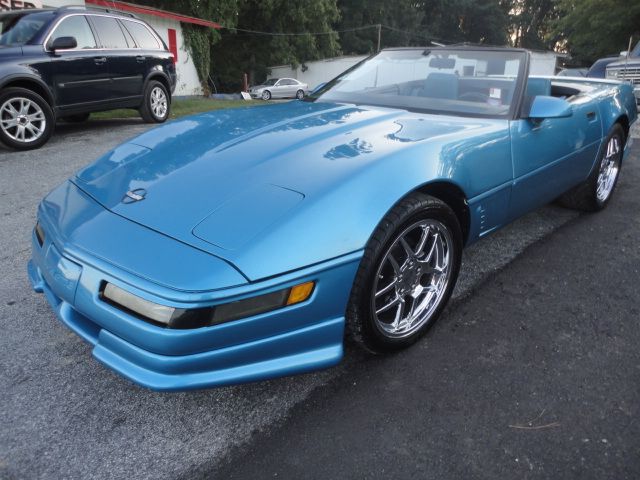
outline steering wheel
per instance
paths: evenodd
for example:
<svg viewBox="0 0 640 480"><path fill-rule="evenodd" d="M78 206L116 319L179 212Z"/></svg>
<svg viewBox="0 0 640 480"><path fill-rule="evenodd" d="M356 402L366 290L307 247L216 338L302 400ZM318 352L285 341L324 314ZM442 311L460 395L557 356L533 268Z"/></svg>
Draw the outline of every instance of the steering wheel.
<svg viewBox="0 0 640 480"><path fill-rule="evenodd" d="M480 92L466 92L459 96L459 100L463 100L482 103L488 103L490 96L484 93Z"/></svg>

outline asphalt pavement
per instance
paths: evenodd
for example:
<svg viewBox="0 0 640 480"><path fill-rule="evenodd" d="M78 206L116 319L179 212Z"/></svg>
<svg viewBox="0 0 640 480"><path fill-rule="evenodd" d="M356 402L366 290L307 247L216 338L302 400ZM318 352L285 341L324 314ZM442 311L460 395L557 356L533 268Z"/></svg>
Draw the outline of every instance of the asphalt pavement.
<svg viewBox="0 0 640 480"><path fill-rule="evenodd" d="M253 478L309 476L329 477L330 472L351 472L357 477L376 477L398 458L420 459L426 467L454 465L435 479L466 472L468 478L478 477L475 472L500 473L500 477L526 478L522 472L537 472L534 455L514 456L531 470L497 470L488 467L509 457L499 449L517 447L513 436L521 431L503 424L523 422L542 413L536 421L558 421L562 426L527 431L538 452L563 451L570 421L589 428L589 420L615 413L611 425L622 426L622 420L637 413L638 358L628 351L638 340L628 315L638 316L638 301L622 288L638 280L638 247L632 244L638 237L638 201L638 147L625 167L619 192L607 213L593 217L548 205L468 249L452 307L426 338L410 351L395 356L372 359L349 347L342 365L322 372L247 385L185 393L157 393L135 386L93 361L89 346L56 320L42 296L31 292L25 271L36 208L42 196L77 170L124 140L149 128L137 120L93 122L83 125L60 125L54 138L39 151L18 153L0 148L0 386L0 479L119 478L151 479L205 477L252 474ZM611 264L609 257L588 257L588 267L566 267L565 283L556 279L540 311L536 282L537 268L544 257L556 276L556 258L539 256L531 263L528 257L558 236L588 221L601 222L611 214L620 230L623 216L635 230L619 231L611 249L624 246L631 262L635 259L635 276L620 264L606 289L620 304L602 301L612 319L600 325L594 312L583 324L591 335L556 357L555 348L568 346L581 331L578 320L556 327L554 338L533 337L530 343L513 335L524 330L531 335L548 331L551 316L562 310L568 316L587 315L590 296L575 288L562 290L576 274L585 288L599 287L601 266ZM633 453L638 459L638 440L623 446L635 430L632 426L617 436L584 435L592 445L604 445L618 462L597 464L631 469L633 461L619 455ZM275 471L265 460L265 453L281 451L277 435L288 435L289 452ZM609 383L597 384L589 368L620 371ZM564 256L585 251L587 242L566 243ZM592 409L570 409L589 390ZM560 393L551 386L572 376L585 380L568 382ZM511 268L521 268L523 273L496 284ZM402 410L408 412L403 424L391 421ZM351 466L344 458L348 448L355 448ZM316 454L334 469L321 470ZM449 445L433 457L428 453L438 445ZM342 418L352 431L336 430ZM529 269L532 273L528 288L521 288ZM408 461L405 472L415 471L416 462ZM294 427L298 425L308 425L309 435ZM334 404L338 417L323 408ZM504 290L481 293L500 284ZM549 372L543 383L538 370ZM583 449L590 461L595 451ZM616 329L624 319L625 331ZM608 356L617 355L617 365ZM421 424L421 435L413 435Z"/></svg>

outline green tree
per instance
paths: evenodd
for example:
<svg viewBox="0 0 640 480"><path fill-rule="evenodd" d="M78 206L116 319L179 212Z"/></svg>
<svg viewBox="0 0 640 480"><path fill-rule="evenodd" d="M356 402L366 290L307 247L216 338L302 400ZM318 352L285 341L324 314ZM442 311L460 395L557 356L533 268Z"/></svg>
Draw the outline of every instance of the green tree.
<svg viewBox="0 0 640 480"><path fill-rule="evenodd" d="M243 73L248 73L251 83L262 80L267 76L270 65L289 64L296 66L307 61L333 56L341 52L337 33L317 35L313 33L333 32L333 24L339 20L339 12L335 0L308 0L304 2L293 0L265 0L258 2L250 0L238 0L237 24L242 30L223 32L222 39L212 48L213 69L215 77L223 88L237 91L240 86ZM246 30L271 33L271 35L248 32ZM278 33L295 33L298 35L278 35Z"/></svg>
<svg viewBox="0 0 640 480"><path fill-rule="evenodd" d="M509 5L510 9L510 37L512 45L516 47L536 49L553 49L557 40L557 36L553 30L553 22L557 19L558 15L557 0L512 0Z"/></svg>
<svg viewBox="0 0 640 480"><path fill-rule="evenodd" d="M571 54L575 60L588 65L598 58L617 53L628 48L629 36L634 36L637 40L640 35L640 1L636 0L558 0L559 19L554 23L554 33L561 40L560 47Z"/></svg>
<svg viewBox="0 0 640 480"><path fill-rule="evenodd" d="M383 25L380 38L381 48L399 46L422 45L427 43L425 36L420 31L420 24L423 13L418 2L411 0L397 0L393 2L386 0L339 0L338 5L341 16L341 20L336 27L340 32L340 43L344 54L368 54L376 51L378 42L378 24ZM360 30L343 31L350 29L359 29Z"/></svg>
<svg viewBox="0 0 640 480"><path fill-rule="evenodd" d="M421 7L423 12L421 29L424 34L437 41L448 43L468 42L495 45L504 45L508 43L510 2L498 0L424 0Z"/></svg>

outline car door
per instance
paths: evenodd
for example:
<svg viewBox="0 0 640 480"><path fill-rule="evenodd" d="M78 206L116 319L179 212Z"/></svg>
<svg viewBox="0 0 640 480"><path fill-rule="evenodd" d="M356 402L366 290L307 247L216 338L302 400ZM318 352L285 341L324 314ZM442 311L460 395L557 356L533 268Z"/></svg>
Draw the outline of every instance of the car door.
<svg viewBox="0 0 640 480"><path fill-rule="evenodd" d="M108 94L110 81L107 60L102 51L98 48L95 36L85 16L80 14L65 17L54 27L45 44L45 48L50 52L51 62L52 82L57 104L61 111L78 108L87 105L94 104L104 99ZM51 51L50 47L58 37L75 37L78 47L70 50Z"/></svg>
<svg viewBox="0 0 640 480"><path fill-rule="evenodd" d="M286 79L286 96L289 97L295 97L298 89L298 83L296 80L290 79Z"/></svg>
<svg viewBox="0 0 640 480"><path fill-rule="evenodd" d="M550 202L587 177L595 159L601 139L601 127L597 107L593 103L572 101L572 113L570 117L535 120L520 118L510 123L514 177L510 214L511 219L516 218L532 209ZM538 83L539 88L528 87L528 91L534 91L545 96L551 95L551 79L529 79L529 84Z"/></svg>
<svg viewBox="0 0 640 480"><path fill-rule="evenodd" d="M287 86L285 84L285 79L280 79L272 88L272 96L276 98L282 98L286 97Z"/></svg>
<svg viewBox="0 0 640 480"><path fill-rule="evenodd" d="M278 84L278 94L281 98L285 98L290 96L291 85L289 84L291 83L289 79L281 79Z"/></svg>
<svg viewBox="0 0 640 480"><path fill-rule="evenodd" d="M125 32L116 18L104 15L93 14L89 17L109 65L109 76L112 83L108 98L117 101L133 101L141 98L145 72L146 72L146 57L140 53L129 34Z"/></svg>

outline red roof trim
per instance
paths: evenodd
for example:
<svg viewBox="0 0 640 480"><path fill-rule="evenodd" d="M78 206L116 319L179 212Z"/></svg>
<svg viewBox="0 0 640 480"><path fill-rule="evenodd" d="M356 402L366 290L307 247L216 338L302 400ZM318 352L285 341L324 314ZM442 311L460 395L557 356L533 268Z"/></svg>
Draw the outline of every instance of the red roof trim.
<svg viewBox="0 0 640 480"><path fill-rule="evenodd" d="M215 22L205 20L153 8L145 6L141 6L123 2L107 0L85 0L86 4L103 7L114 10L118 10L138 14L147 15L174 20L185 23L194 24L216 29L222 29L221 25Z"/></svg>

